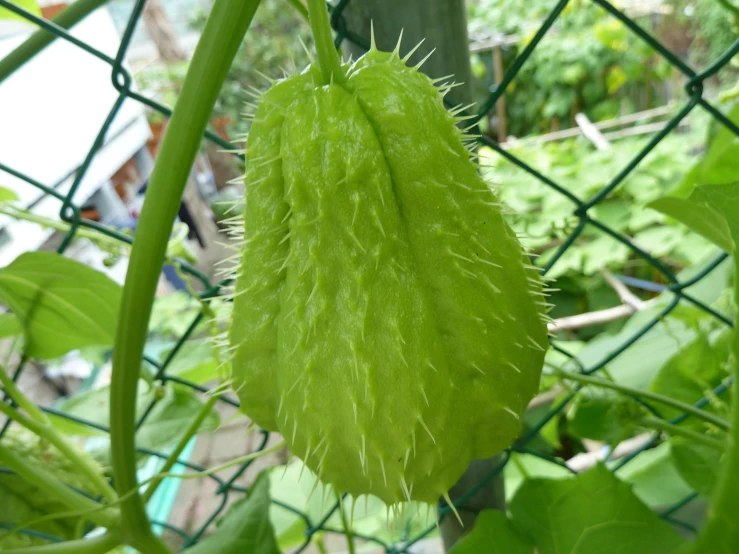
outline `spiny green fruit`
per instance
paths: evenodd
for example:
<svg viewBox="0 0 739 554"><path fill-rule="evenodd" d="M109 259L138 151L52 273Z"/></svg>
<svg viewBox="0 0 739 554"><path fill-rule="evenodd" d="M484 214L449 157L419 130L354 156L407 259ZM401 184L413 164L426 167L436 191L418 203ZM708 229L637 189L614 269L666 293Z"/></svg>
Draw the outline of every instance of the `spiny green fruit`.
<svg viewBox="0 0 739 554"><path fill-rule="evenodd" d="M444 109L442 97L449 87L439 88L397 53L382 53L374 47L355 63L342 66L345 74L326 85L317 63L301 74L279 81L261 97L247 141L246 205L241 265L237 275L230 340L234 350L233 379L244 412L265 429L282 433L292 452L324 481L355 497L371 493L390 505L410 499L433 503L457 481L471 460L492 456L512 443L519 431L521 415L538 387L547 336L542 288L535 268L527 265L521 246L503 218L497 198L478 174L453 114Z"/></svg>
<svg viewBox="0 0 739 554"><path fill-rule="evenodd" d="M11 527L5 530L0 530L0 551L4 550L48 543L48 541L28 534L18 533L6 538L2 535L17 525L25 525L45 515L69 511L69 507L50 495L40 487L10 472L0 471L0 524ZM50 445L31 432L17 425L11 425L1 439L2 445L25 459L28 463L37 465L57 478L64 483L88 494L94 494L95 486L64 456L54 447ZM62 539L73 539L80 518L69 517L50 520L31 525L29 529Z"/></svg>

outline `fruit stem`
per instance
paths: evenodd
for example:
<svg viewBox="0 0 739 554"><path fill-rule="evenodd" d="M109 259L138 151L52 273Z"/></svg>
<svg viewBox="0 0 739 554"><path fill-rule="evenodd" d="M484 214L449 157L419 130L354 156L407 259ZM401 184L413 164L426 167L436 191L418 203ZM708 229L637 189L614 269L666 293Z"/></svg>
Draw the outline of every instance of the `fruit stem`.
<svg viewBox="0 0 739 554"><path fill-rule="evenodd" d="M684 427L677 426L658 418L645 417L639 422L644 426L653 429L663 431L669 435L676 436L680 436L688 439L694 442L717 450L723 452L725 448L724 441L711 437L705 435Z"/></svg>
<svg viewBox="0 0 739 554"><path fill-rule="evenodd" d="M316 49L318 56L318 61L321 71L324 85L335 83L340 84L344 82L346 78L340 62L339 56L335 46L326 4L324 0L308 0L309 18Z"/></svg>
<svg viewBox="0 0 739 554"><path fill-rule="evenodd" d="M228 71L259 5L259 0L216 0L194 53L153 169L133 243L120 309L113 358L110 398L110 432L112 465L119 496L126 498L121 503L123 540L129 545L148 554L170 553L169 549L153 534L142 497L138 492L126 497L129 491L137 491L135 434L137 389L152 306L174 220L180 207L182 195L211 113Z"/></svg>
<svg viewBox="0 0 739 554"><path fill-rule="evenodd" d="M558 368L555 372L564 379L609 389L650 400L676 409L692 415L725 431L731 431L730 424L725 420L715 415L700 409L694 406L660 394L639 390L607 380L588 376L582 374L569 372Z"/></svg>

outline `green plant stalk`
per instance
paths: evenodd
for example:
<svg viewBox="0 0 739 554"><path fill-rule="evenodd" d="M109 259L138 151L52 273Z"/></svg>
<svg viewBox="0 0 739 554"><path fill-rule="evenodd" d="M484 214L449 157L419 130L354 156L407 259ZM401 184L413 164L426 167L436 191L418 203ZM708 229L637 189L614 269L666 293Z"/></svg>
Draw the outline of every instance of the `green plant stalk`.
<svg viewBox="0 0 739 554"><path fill-rule="evenodd" d="M27 210L19 209L12 206L4 206L0 205L0 214L19 220L32 222L44 227L51 228L63 233L68 232L71 228L71 224L58 220L49 218L35 214ZM94 242L103 248L108 245L112 250L131 246L115 238L96 230L83 227L78 227L75 233L75 238L85 238ZM178 275L184 280L188 280L189 276L185 275L181 270L181 265L175 259L168 251L166 261L178 267ZM167 248L174 248L182 238L175 235L171 237Z"/></svg>
<svg viewBox="0 0 739 554"><path fill-rule="evenodd" d="M71 227L68 223L38 215L28 211L8 206L0 206L0 214L19 220L28 221L62 232L68 232ZM122 244L119 240L96 231L82 227L79 227L75 234L76 237L85 238L100 243L106 243L119 249Z"/></svg>
<svg viewBox="0 0 739 554"><path fill-rule="evenodd" d="M671 424L668 422L657 418L645 417L639 422L645 427L662 431L673 436L681 436L694 442L717 450L723 453L725 446L724 441L702 434L690 429Z"/></svg>
<svg viewBox="0 0 739 554"><path fill-rule="evenodd" d="M43 29L39 29L24 42L6 56L0 60L0 84L29 60L40 52L58 37ZM52 19L53 23L64 29L68 29L75 25L95 10L105 4L109 0L76 0Z"/></svg>
<svg viewBox="0 0 739 554"><path fill-rule="evenodd" d="M40 422L26 416L4 403L0 403L0 412L51 444L80 470L95 486L98 492L109 502L115 502L118 498L116 492L108 483L103 476L91 462L80 454L63 436L58 433L48 421Z"/></svg>
<svg viewBox="0 0 739 554"><path fill-rule="evenodd" d="M646 391L636 389L610 381L570 372L563 370L555 370L564 379L609 389L646 399L665 405L690 414L725 431L731 431L730 424L725 420L715 415L690 405L666 396Z"/></svg>
<svg viewBox="0 0 739 554"><path fill-rule="evenodd" d="M317 533L313 535L312 543L318 548L320 554L329 554L323 540L323 534Z"/></svg>
<svg viewBox="0 0 739 554"><path fill-rule="evenodd" d="M341 84L347 79L342 68L338 54L335 47L326 4L324 0L308 0L309 19L315 43L316 50L318 55L318 61L323 77L323 84L327 85L335 82Z"/></svg>
<svg viewBox="0 0 739 554"><path fill-rule="evenodd" d="M105 554L122 543L120 537L117 533L109 532L104 535L87 539L77 540L45 545L27 547L16 549L2 550L8 554Z"/></svg>
<svg viewBox="0 0 739 554"><path fill-rule="evenodd" d="M342 497L337 491L336 494L339 504L339 510L343 528L346 537L348 548L348 554L356 554L353 536L352 535L350 526L347 519Z"/></svg>
<svg viewBox="0 0 739 554"><path fill-rule="evenodd" d="M511 455L510 459L511 459L516 467L523 477L525 479L529 479L530 476L526 468L521 461L517 455Z"/></svg>
<svg viewBox="0 0 739 554"><path fill-rule="evenodd" d="M278 444L270 448L239 457L220 465L198 473L182 475L180 474L160 474L161 477L176 478L187 480L209 476L228 469L273 453L278 451L286 446L286 442L283 441Z"/></svg>
<svg viewBox="0 0 739 554"><path fill-rule="evenodd" d="M116 487L121 496L137 488L135 442L135 411L136 395L148 325L157 284L165 257L169 237L187 180L210 115L228 70L259 5L259 0L216 0L195 51L159 152L150 181L134 240L122 298L113 357L110 410L111 455ZM123 541L145 553L169 553L168 549L152 532L142 497L137 493L121 502Z"/></svg>
<svg viewBox="0 0 739 554"><path fill-rule="evenodd" d="M83 508L85 509L48 514L17 526L8 533L12 534L25 527L27 528L51 520L70 517L84 517L90 519L90 514L111 508L120 504L137 493L138 489L142 488L159 479L172 478L186 480L202 478L258 458L271 454L285 447L284 441L271 448L244 456L204 471L190 474L176 474L160 473L138 484L137 488L130 491L119 498L109 506L97 504L93 509ZM49 549L43 552L56 552L56 550ZM115 544L123 544L120 540Z"/></svg>
<svg viewBox="0 0 739 554"><path fill-rule="evenodd" d="M44 424L50 423L45 413L37 406L19 389L15 383L6 372L5 367L0 366L0 382L11 399L22 409L26 411L31 418L37 422ZM9 407L6 404L1 405Z"/></svg>
<svg viewBox="0 0 739 554"><path fill-rule="evenodd" d="M166 474L177 462L180 456L191 439L197 432L203 422L210 412L217 401L219 397L214 395L210 397L200 410L189 426L185 433L166 460L160 471L161 474ZM142 495L144 502L148 502L164 478L159 475L157 475Z"/></svg>
<svg viewBox="0 0 739 554"><path fill-rule="evenodd" d="M703 554L708 551L714 554L735 554L739 538L737 499L739 495L739 325L735 325L732 336L732 348L734 371L732 393L733 402L732 413L733 432L729 435L726 446L726 452L717 482L714 489L707 520L696 540L685 552L692 554ZM739 279L734 279L734 297L736 305L739 305ZM739 258L734 252L735 275L739 275Z"/></svg>
<svg viewBox="0 0 739 554"><path fill-rule="evenodd" d="M73 509L91 511L89 518L97 524L107 528L115 528L120 522L120 517L118 511L112 508L99 509L100 505L96 502L84 496L63 484L52 474L40 468L28 463L25 459L4 446L0 444L0 462L26 480L42 488L50 495L55 497Z"/></svg>

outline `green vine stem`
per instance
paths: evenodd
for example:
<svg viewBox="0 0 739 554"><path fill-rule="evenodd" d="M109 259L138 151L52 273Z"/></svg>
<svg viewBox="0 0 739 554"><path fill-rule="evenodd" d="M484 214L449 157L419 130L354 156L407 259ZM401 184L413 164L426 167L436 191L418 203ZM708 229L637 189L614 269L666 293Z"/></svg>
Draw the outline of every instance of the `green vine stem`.
<svg viewBox="0 0 739 554"><path fill-rule="evenodd" d="M90 510L90 519L99 525L108 528L114 528L119 524L120 518L117 510L110 508L101 509L100 504L68 487L47 471L28 463L26 459L0 444L0 461L7 467L27 481L35 484L73 509L80 510Z"/></svg>
<svg viewBox="0 0 739 554"><path fill-rule="evenodd" d="M0 382L7 393L16 404L31 417L27 417L5 403L0 403L0 412L4 413L7 417L15 421L56 447L61 453L84 473L108 502L114 502L117 498L117 494L93 464L86 458L80 455L76 448L63 436L55 430L46 414L27 397L7 374L4 367L0 366Z"/></svg>
<svg viewBox="0 0 739 554"><path fill-rule="evenodd" d="M0 84L29 60L41 51L57 38L55 34L40 28L24 42L6 56L0 60ZM77 0L59 13L51 22L64 29L68 29L75 25L95 10L105 4L109 0Z"/></svg>
<svg viewBox="0 0 739 554"><path fill-rule="evenodd" d="M0 214L19 220L35 223L42 227L50 228L63 233L68 233L73 225L66 222L42 216L14 206L0 204ZM75 232L75 238L85 238L95 243L103 250L110 253L115 253L121 249L130 247L130 245L116 237L108 235L98 230L79 226ZM167 249L166 262L179 268L178 275L189 282L190 277L183 272L181 264L176 258L177 251L187 237L187 226L181 226L170 237Z"/></svg>
<svg viewBox="0 0 739 554"><path fill-rule="evenodd" d="M239 457L209 469L199 472L191 474L162 473L150 479L149 481L159 478L172 478L186 480L195 479L210 476L233 467L239 466L245 463L265 456L277 452L286 447L286 442L283 441L270 448Z"/></svg>
<svg viewBox="0 0 739 554"><path fill-rule="evenodd" d="M63 455L94 484L98 492L109 502L115 502L118 497L115 491L109 484L91 461L81 455L73 445L68 442L66 438L62 436L47 422L40 422L26 416L4 403L0 403L0 412L51 444Z"/></svg>
<svg viewBox="0 0 739 554"><path fill-rule="evenodd" d="M37 406L20 390L16 384L7 373L4 366L0 366L0 382L10 398L34 420L40 423L49 423L48 416Z"/></svg>
<svg viewBox="0 0 739 554"><path fill-rule="evenodd" d="M93 519L91 515L111 508L120 504L137 494L139 490L158 480L168 478L187 480L197 479L213 475L219 472L274 453L285 447L286 443L283 441L273 447L243 456L201 472L187 474L171 473L160 473L138 484L136 488L123 495L109 506L94 504L94 508L86 508L63 512L57 512L43 516L17 526L8 533L11 535L24 528L30 528L41 523L58 519L73 517ZM58 552L55 548L67 543L58 543L54 545L47 545L44 551L50 554ZM116 546L124 543L115 528L110 534L116 537ZM109 550L100 550L101 554ZM0 538L1 543L5 535ZM81 498L88 500L85 496ZM61 550L62 553L68 550Z"/></svg>
<svg viewBox="0 0 739 554"><path fill-rule="evenodd" d="M733 432L728 437L726 451L718 479L715 486L707 520L700 533L689 552L693 554L703 554L707 552L714 554L734 554L739 543L739 525L737 521L737 498L739 498L739 325L735 325L732 336L732 351L734 374L732 393L733 400L732 417ZM734 278L734 294L735 304L739 306L739 279ZM734 251L735 275L739 275L739 258Z"/></svg>
<svg viewBox="0 0 739 554"><path fill-rule="evenodd" d="M258 7L260 0L216 0L195 51L158 155L147 192L134 239L121 305L113 358L110 400L110 426L112 463L116 486L120 496L137 489L135 437L135 402L148 324L157 285L165 257L168 239L180 204L181 198L211 112L229 68ZM135 493L121 502L123 540L131 546L149 554L170 552L153 533L141 494Z"/></svg>
<svg viewBox="0 0 739 554"><path fill-rule="evenodd" d="M688 439L694 443L703 445L717 450L723 453L725 446L724 441L695 431L688 428L678 426L657 418L644 417L640 422L645 427L661 431L673 436L679 436Z"/></svg>
<svg viewBox="0 0 739 554"><path fill-rule="evenodd" d="M191 439L197 432L203 422L214 406L218 399L218 395L212 395L200 409L198 413L189 426L185 433L166 460L160 471L161 474L166 474L177 462L180 456ZM144 502L148 502L164 478L162 475L157 475L142 495Z"/></svg>
<svg viewBox="0 0 739 554"><path fill-rule="evenodd" d="M77 540L51 544L47 545L33 546L16 549L3 550L8 554L103 554L109 552L121 543L120 536L114 532L109 532L104 535L81 540Z"/></svg>
<svg viewBox="0 0 739 554"><path fill-rule="evenodd" d="M334 82L339 83L343 83L346 78L345 74L341 66L340 59L335 47L326 4L324 0L308 0L308 7L310 18L310 23L323 79L323 84L326 85Z"/></svg>
<svg viewBox="0 0 739 554"><path fill-rule="evenodd" d="M339 493L335 491L337 499L339 503L339 510L342 523L343 530L346 537L348 548L348 554L356 554L353 536L352 537L351 527L347 519L346 512L342 497Z"/></svg>
<svg viewBox="0 0 739 554"><path fill-rule="evenodd" d="M65 233L69 231L71 225L63 221L49 218L35 214L27 210L20 209L13 206L5 205L0 205L0 214L19 220L35 223L41 226L56 230ZM120 240L116 238L94 230L81 227L75 232L75 238L85 238L102 245L110 246L112 248L119 249L122 244Z"/></svg>
<svg viewBox="0 0 739 554"><path fill-rule="evenodd" d="M665 405L690 414L725 431L731 431L730 425L726 420L691 405L666 396L646 391L636 389L607 380L570 372L559 369L555 372L564 379L579 382L586 385L592 385L617 391L626 394L635 396Z"/></svg>

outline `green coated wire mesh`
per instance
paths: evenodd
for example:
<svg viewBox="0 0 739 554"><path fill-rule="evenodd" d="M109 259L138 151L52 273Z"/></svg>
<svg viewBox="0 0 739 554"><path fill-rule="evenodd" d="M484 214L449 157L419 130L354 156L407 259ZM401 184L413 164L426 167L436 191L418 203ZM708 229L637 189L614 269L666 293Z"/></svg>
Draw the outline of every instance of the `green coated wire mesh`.
<svg viewBox="0 0 739 554"><path fill-rule="evenodd" d="M728 318L702 302L687 290L717 268L727 258L726 254L719 255L688 280L681 281L667 265L636 246L626 236L594 218L592 208L604 201L683 119L698 107L739 137L739 128L704 97L704 82L724 67L739 50L739 40L706 69L696 72L635 22L606 0L591 0L618 20L672 65L686 80L687 99L665 126L651 138L641 151L600 190L589 198L580 198L483 135L479 141L538 180L545 187L549 187L568 199L577 224L541 271L546 275L588 226L597 229L626 246L633 254L649 263L662 276L672 300L657 315L645 322L630 336L593 363L585 365L554 340L552 347L570 359L585 374L596 373L625 352L678 306L685 303L696 306L727 326L733 324ZM77 171L70 192L65 195L13 169L13 160L3 160L0 152L0 169L55 198L61 203L59 217L71 225L57 251L64 252L79 229L88 227L129 244L132 238L82 217L80 206L75 203L75 194L90 165L102 146L110 125L125 99L133 99L166 116L171 113L168 108L132 90L132 77L122 64L146 0L137 0L114 59L75 38L63 29L23 10L7 0L0 0L0 6L18 14L62 40L67 41L109 65L113 87L118 91L118 96L85 159ZM503 453L497 466L454 503L460 506L500 473L514 452L524 452L561 466L563 462L537 450L532 442L546 424L572 402L580 389L576 387L554 404L519 440ZM490 94L477 113L477 122L486 116L568 5L568 0L560 0L527 45L509 67L501 82ZM231 497L246 491L235 483L252 462L246 462L227 480L215 475L207 478L214 480L220 503L207 520L190 533L162 521L153 522L181 535L185 547L197 542L212 522L221 515ZM155 380L162 382L173 381L192 387L200 392L208 392L205 388L168 374L168 366L203 317L198 315L170 353L162 362L152 359L146 360L157 368ZM368 40L349 29L343 14L350 0L340 0L335 6L329 5L332 26L336 32L336 45L349 40L362 48L369 48ZM319 519L312 519L301 511L302 507L278 503L303 519L307 527L304 544L295 551L300 553L308 547L312 535L318 532L342 533L328 525L329 518L339 507L338 501ZM404 536L400 542L388 544L376 537L357 535L384 548L387 553L399 554L434 531L437 526L431 525L424 531L413 536ZM216 296L224 283L211 282L193 267L183 262L182 269L205 286L200 298L207 299ZM693 493L661 513L662 517L674 523L673 514L697 497ZM613 471L619 470L657 441L659 434L654 434L651 442L622 459L613 467ZM224 148L234 150L234 146L209 131L205 138ZM446 517L451 509L441 501L438 509L439 517ZM730 382L726 381L711 393L717 396L724 394ZM142 453L166 459L164 453L141 448ZM194 471L207 469L182 460L182 465ZM104 431L108 430L95 422L76 420ZM154 405L155 399L142 414L140 423L144 421ZM687 418L689 414L682 414L669 421L674 424ZM705 406L710 400L707 395L695 404L699 407ZM24 369L24 359L13 376L16 380ZM264 431L260 449L267 444L268 434ZM219 401L238 406L235 401L222 397ZM59 539L40 534L49 540ZM58 412L60 417L71 417Z"/></svg>

